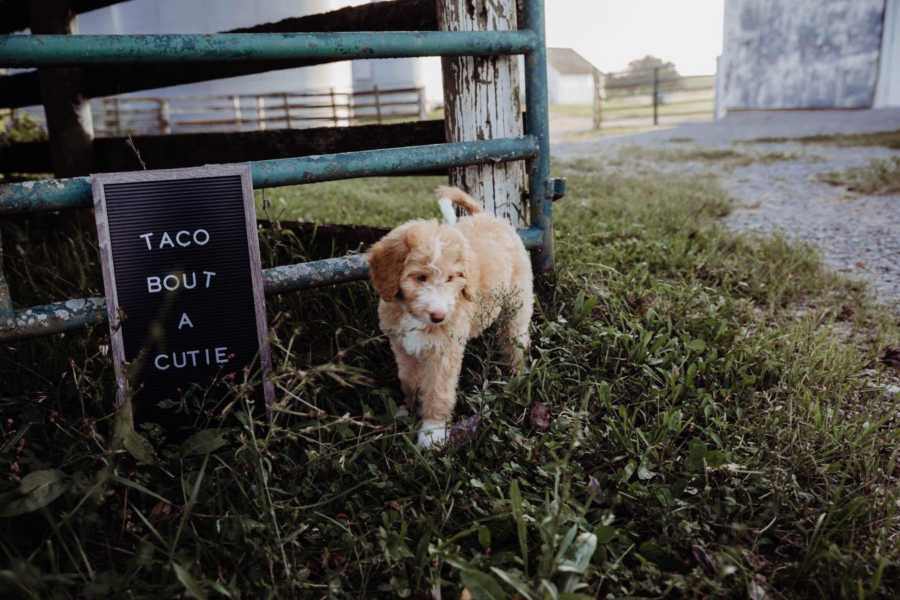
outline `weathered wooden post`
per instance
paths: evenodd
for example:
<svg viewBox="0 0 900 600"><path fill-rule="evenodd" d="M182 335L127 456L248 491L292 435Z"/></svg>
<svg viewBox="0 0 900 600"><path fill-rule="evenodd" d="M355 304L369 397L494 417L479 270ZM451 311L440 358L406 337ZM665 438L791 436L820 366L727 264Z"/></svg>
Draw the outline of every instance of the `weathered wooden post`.
<svg viewBox="0 0 900 600"><path fill-rule="evenodd" d="M605 92L605 77L599 69L595 68L593 70L594 91L593 98L593 128L599 131L602 127L602 117L603 103Z"/></svg>
<svg viewBox="0 0 900 600"><path fill-rule="evenodd" d="M114 113L111 108L111 98L103 98L100 102L100 111L97 116L97 120L100 125L99 129L100 135L113 136L115 131Z"/></svg>
<svg viewBox="0 0 900 600"><path fill-rule="evenodd" d="M169 101L166 99L158 99L159 132L164 135L172 134L171 121L171 111Z"/></svg>
<svg viewBox="0 0 900 600"><path fill-rule="evenodd" d="M292 129L292 125L291 110L289 99L287 93L283 93L282 96L284 112L285 112L286 128L288 129Z"/></svg>
<svg viewBox="0 0 900 600"><path fill-rule="evenodd" d="M419 120L423 121L427 119L427 101L424 87L418 87L417 90L417 98L418 102Z"/></svg>
<svg viewBox="0 0 900 600"><path fill-rule="evenodd" d="M373 89L375 109L376 109L377 121L378 124L382 124L382 120L381 101L380 97L379 86L375 85Z"/></svg>
<svg viewBox="0 0 900 600"><path fill-rule="evenodd" d="M472 141L499 138L517 138L523 135L522 112L519 79L518 58L513 56L493 57L442 57L446 136L448 142ZM455 168L450 170L450 183L464 189L481 201L487 210L519 227L527 226L528 210L525 200L525 167L520 161ZM438 27L444 31L517 30L517 0L436 0Z"/></svg>
<svg viewBox="0 0 900 600"><path fill-rule="evenodd" d="M330 94L331 108L333 124L336 128L339 125L338 112L336 99L335 88L331 86L330 90Z"/></svg>
<svg viewBox="0 0 900 600"><path fill-rule="evenodd" d="M122 122L121 105L119 96L112 98L113 110L113 115L115 126L114 131L114 135L119 136L122 134L123 127Z"/></svg>
<svg viewBox="0 0 900 600"><path fill-rule="evenodd" d="M653 70L653 125L656 126L659 124L658 118L659 98L659 67L655 67Z"/></svg>
<svg viewBox="0 0 900 600"><path fill-rule="evenodd" d="M81 68L75 67L40 68L41 95L45 111L53 169L57 177L68 177L92 173L94 163L93 139L94 133L90 103L83 93L83 76ZM77 33L76 13L72 8L70 0L29 1L31 32L35 34L68 34Z"/></svg>
<svg viewBox="0 0 900 600"><path fill-rule="evenodd" d="M234 114L234 118L235 126L238 131L242 130L242 115L240 97L241 96L235 95L232 98L232 105Z"/></svg>
<svg viewBox="0 0 900 600"><path fill-rule="evenodd" d="M258 95L256 99L257 123L257 130L267 130L267 119L265 103L265 96Z"/></svg>

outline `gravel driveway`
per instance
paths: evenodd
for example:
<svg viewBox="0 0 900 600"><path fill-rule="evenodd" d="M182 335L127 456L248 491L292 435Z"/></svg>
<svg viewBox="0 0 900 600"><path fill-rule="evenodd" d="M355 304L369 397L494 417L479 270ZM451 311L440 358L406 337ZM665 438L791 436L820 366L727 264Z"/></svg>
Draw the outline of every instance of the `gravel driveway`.
<svg viewBox="0 0 900 600"><path fill-rule="evenodd" d="M900 130L900 108L860 111L803 111L776 113L738 113L715 123L689 124L666 130L552 146L555 158L610 156L611 167L627 171L654 170L665 173L716 175L735 203L735 209L726 221L734 229L768 233L779 232L790 238L806 241L819 248L826 263L834 269L868 281L879 300L900 307L900 195L864 196L819 181L820 174L866 165L870 160L900 156L900 151L881 147L840 147L835 145L788 143L740 143L764 137L794 138L825 134L853 134ZM709 150L732 150L739 156L718 160L684 160L684 155Z"/></svg>

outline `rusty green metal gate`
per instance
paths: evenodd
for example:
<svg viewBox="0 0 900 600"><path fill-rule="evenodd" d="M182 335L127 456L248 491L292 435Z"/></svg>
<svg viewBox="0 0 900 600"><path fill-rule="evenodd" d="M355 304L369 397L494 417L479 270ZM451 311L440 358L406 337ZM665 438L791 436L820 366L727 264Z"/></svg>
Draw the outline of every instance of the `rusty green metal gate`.
<svg viewBox="0 0 900 600"><path fill-rule="evenodd" d="M353 32L274 34L151 35L130 36L94 35L0 35L0 67L47 67L155 63L199 64L254 60L337 60L434 56L485 56L525 54L527 124L524 137L364 151L251 162L254 188L262 188L453 167L499 161L528 160L530 227L519 232L527 248L533 251L538 272L553 270L552 201L563 194L560 183L549 178L549 145L544 0L525 0L524 28L517 31L445 32ZM102 323L108 318L104 298L73 299L17 310L3 304L3 291L6 287L0 267L0 341L47 335ZM0 185L0 217L16 214L56 211L92 205L91 178L81 177ZM366 278L367 264L362 255L344 257L276 267L263 271L266 294L287 292Z"/></svg>

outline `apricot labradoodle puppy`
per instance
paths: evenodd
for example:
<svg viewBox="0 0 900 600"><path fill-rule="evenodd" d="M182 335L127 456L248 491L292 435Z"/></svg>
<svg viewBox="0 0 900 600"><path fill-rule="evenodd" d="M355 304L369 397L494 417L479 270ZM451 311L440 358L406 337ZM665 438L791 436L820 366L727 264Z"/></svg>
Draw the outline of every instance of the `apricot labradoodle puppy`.
<svg viewBox="0 0 900 600"><path fill-rule="evenodd" d="M455 402L464 349L468 340L478 336L505 311L501 326L504 353L512 369L521 370L530 341L528 332L533 310L533 277L529 256L520 238L510 224L484 212L473 198L458 188L439 187L437 193L444 220L413 220L394 229L372 247L368 256L372 283L380 296L378 311L381 329L387 335L398 366L398 375L409 407L419 399L421 423L418 438L419 446L429 447L445 443ZM457 220L453 205L469 214ZM500 295L516 299L513 303L497 301Z"/></svg>

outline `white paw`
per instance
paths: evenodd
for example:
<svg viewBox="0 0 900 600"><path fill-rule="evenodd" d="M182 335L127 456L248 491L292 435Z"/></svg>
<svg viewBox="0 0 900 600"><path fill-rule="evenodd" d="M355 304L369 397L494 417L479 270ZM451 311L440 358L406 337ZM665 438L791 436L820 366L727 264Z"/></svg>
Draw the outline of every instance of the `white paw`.
<svg viewBox="0 0 900 600"><path fill-rule="evenodd" d="M430 420L423 420L418 435L418 445L423 448L430 448L443 445L447 441L449 434L448 424L444 421Z"/></svg>

